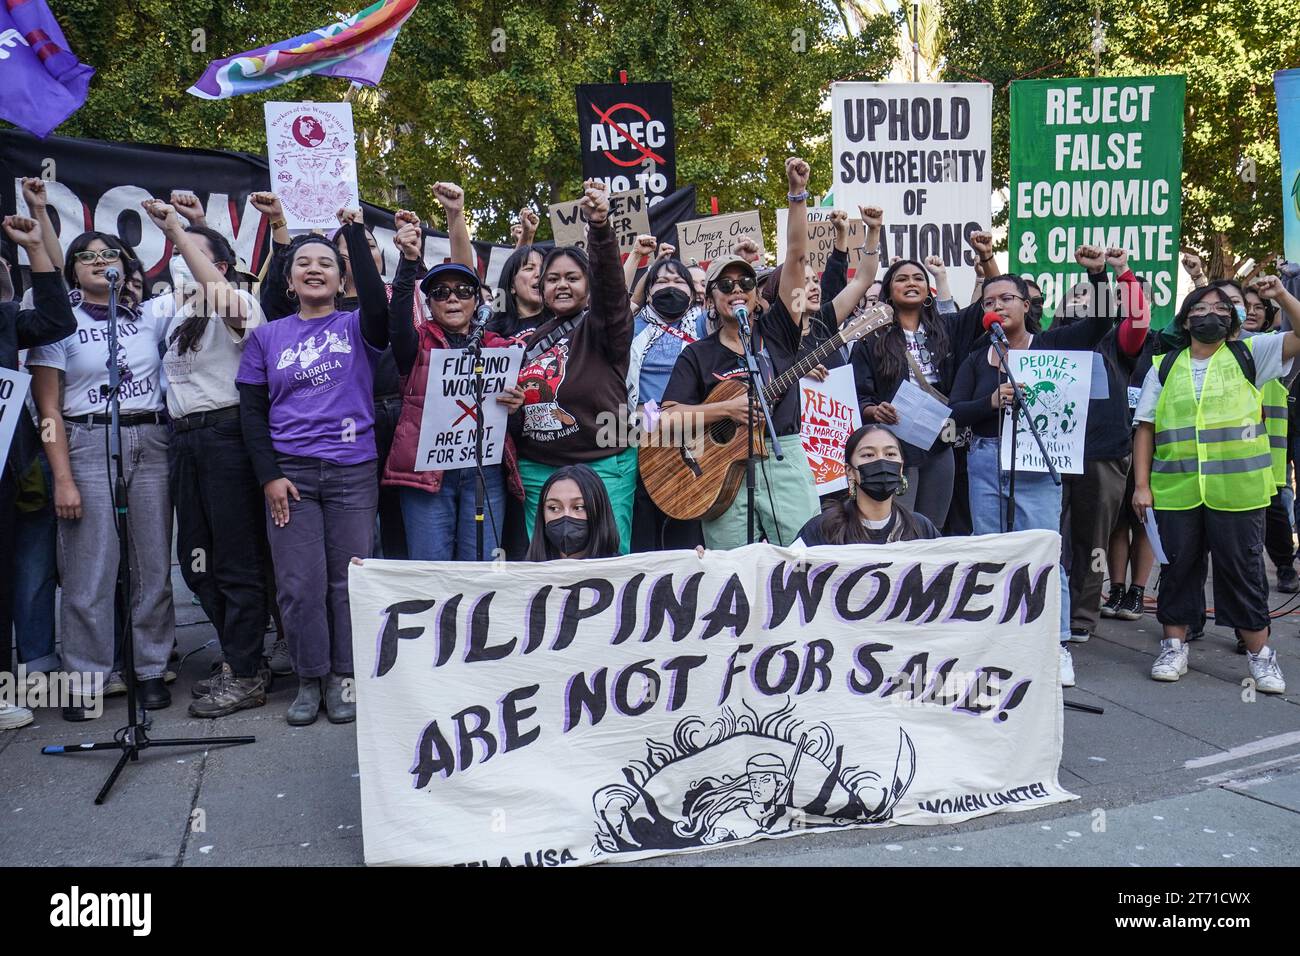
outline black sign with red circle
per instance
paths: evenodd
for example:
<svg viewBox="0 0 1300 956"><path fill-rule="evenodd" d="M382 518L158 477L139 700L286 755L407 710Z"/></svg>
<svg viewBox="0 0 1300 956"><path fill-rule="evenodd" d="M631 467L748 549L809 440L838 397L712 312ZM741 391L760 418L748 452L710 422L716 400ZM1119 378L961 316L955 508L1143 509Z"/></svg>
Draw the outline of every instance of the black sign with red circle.
<svg viewBox="0 0 1300 956"><path fill-rule="evenodd" d="M635 84L589 84L576 87L580 145L584 179L595 178L605 181L612 193L642 188L652 205L676 189L675 156L671 83L639 83Z"/></svg>

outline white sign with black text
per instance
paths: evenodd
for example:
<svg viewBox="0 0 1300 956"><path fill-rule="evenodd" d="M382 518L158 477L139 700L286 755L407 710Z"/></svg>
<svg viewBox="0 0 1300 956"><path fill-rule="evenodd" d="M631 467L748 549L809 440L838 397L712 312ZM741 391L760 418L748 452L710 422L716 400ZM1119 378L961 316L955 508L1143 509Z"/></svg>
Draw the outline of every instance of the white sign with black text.
<svg viewBox="0 0 1300 956"><path fill-rule="evenodd" d="M30 387L31 375L27 372L0 368L0 468L7 459L9 448L12 442L19 417L27 413L24 405L25 399Z"/></svg>
<svg viewBox="0 0 1300 956"><path fill-rule="evenodd" d="M475 466L476 444L476 426L474 360L466 351L457 349L435 349L430 351L429 373L415 467L416 471L453 470ZM508 409L495 399L517 383L523 355L523 348L484 348L482 354L484 363L483 438L483 465L501 464L507 431Z"/></svg>

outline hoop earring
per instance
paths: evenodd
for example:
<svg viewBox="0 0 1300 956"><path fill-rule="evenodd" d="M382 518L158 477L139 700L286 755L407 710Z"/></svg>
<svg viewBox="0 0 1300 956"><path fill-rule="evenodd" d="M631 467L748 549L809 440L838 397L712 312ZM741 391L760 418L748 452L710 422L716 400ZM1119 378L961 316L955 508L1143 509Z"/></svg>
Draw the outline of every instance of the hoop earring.
<svg viewBox="0 0 1300 956"><path fill-rule="evenodd" d="M297 299L297 294L295 290L291 287L286 290L286 294L288 298L295 300Z"/></svg>
<svg viewBox="0 0 1300 956"><path fill-rule="evenodd" d="M927 295L926 299L923 302L923 307L931 307L935 305L935 300L932 295Z"/></svg>

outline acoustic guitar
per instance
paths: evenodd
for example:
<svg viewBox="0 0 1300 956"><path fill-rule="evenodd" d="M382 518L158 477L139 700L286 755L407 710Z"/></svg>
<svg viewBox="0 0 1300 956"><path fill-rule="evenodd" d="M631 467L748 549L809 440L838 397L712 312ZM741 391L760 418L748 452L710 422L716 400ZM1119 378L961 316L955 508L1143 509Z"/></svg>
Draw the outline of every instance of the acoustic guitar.
<svg viewBox="0 0 1300 956"><path fill-rule="evenodd" d="M662 422L658 431L639 450L639 473L650 497L668 517L681 520L712 519L722 515L733 501L744 480L749 444L746 426L726 418L695 429L686 426L682 434L669 434L668 422ZM774 406L789 388L841 347L893 322L892 308L883 304L874 306L842 325L836 334L784 372L769 381L764 392L770 406ZM724 402L748 393L746 378L723 381L711 390L703 404ZM754 444L756 457L766 458L764 429L761 424L755 429ZM790 436L789 441L800 441L798 436Z"/></svg>

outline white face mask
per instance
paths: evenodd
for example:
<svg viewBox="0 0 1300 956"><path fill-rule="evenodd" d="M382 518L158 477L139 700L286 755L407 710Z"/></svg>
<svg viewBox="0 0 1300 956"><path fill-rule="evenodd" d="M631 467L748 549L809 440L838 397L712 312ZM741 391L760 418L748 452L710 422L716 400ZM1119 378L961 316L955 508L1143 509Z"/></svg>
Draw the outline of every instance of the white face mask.
<svg viewBox="0 0 1300 956"><path fill-rule="evenodd" d="M176 255L171 258L169 265L170 272L174 286L178 288L195 284L196 281L188 265L182 256Z"/></svg>

